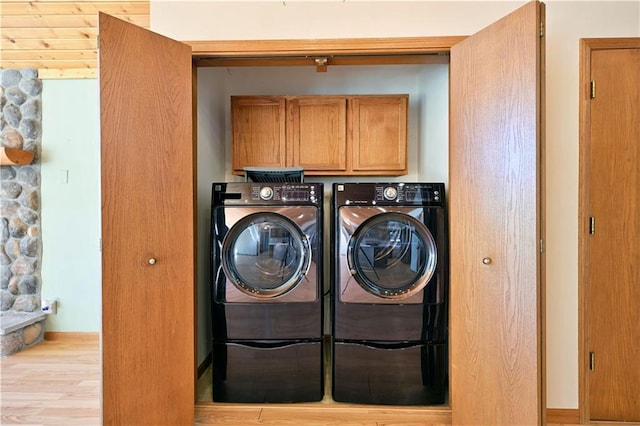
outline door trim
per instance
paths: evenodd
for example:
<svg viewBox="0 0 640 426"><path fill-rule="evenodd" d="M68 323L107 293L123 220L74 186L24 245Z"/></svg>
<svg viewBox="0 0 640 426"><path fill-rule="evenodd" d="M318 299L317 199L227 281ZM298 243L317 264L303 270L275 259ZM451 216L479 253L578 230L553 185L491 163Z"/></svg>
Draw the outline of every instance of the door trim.
<svg viewBox="0 0 640 426"><path fill-rule="evenodd" d="M379 55L394 54L412 55L419 54L435 54L448 52L453 45L468 37L464 36L403 37L379 38L352 38L318 39L255 40L241 40L185 41L184 43L191 45L193 57L197 59L232 58L243 58L248 59L255 58L284 57L303 57L319 55L336 55L345 56L375 54Z"/></svg>
<svg viewBox="0 0 640 426"><path fill-rule="evenodd" d="M578 214L578 335L579 339L578 368L578 380L580 424L588 424L590 420L589 393L589 360L586 353L589 339L587 326L589 278L588 260L589 256L589 248L587 243L589 214L588 209L590 204L588 183L591 177L589 166L590 162L589 156L591 141L590 87L591 73L591 53L596 50L603 50L640 48L640 37L636 38L586 38L580 39L579 74L579 163Z"/></svg>
<svg viewBox="0 0 640 426"><path fill-rule="evenodd" d="M437 36L431 37L368 38L358 39L349 38L335 39L248 40L206 41L186 41L192 48L194 67L299 66L307 65L316 67L319 71L326 70L326 66L345 65L387 65L410 64L445 64L449 62L449 53L452 46L467 38L467 36ZM323 63L322 68L317 64Z"/></svg>

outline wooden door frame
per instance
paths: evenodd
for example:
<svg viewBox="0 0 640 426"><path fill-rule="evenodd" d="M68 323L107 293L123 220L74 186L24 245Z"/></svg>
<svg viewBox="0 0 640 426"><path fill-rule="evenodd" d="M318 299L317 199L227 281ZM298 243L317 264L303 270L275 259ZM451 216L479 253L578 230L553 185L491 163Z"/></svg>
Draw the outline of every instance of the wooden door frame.
<svg viewBox="0 0 640 426"><path fill-rule="evenodd" d="M467 38L467 36L437 36L431 37L363 38L313 39L202 41L185 41L191 48L195 67L264 66L296 66L307 65L316 67L320 71L325 71L327 66L340 65L422 64L427 63L448 63L448 53L453 45ZM316 61L326 59L326 62Z"/></svg>
<svg viewBox="0 0 640 426"><path fill-rule="evenodd" d="M591 55L593 51L602 50L640 48L640 37L634 38L586 38L580 39L579 103L579 168L578 211L578 333L579 340L578 369L579 401L580 424L586 424L590 423L589 390L589 359L587 352L589 345L589 332L587 325L589 282L589 271L588 267L589 249L587 240L588 236L589 208L590 203L588 182L591 178L589 166L590 162L589 154L591 143L590 85L591 77Z"/></svg>

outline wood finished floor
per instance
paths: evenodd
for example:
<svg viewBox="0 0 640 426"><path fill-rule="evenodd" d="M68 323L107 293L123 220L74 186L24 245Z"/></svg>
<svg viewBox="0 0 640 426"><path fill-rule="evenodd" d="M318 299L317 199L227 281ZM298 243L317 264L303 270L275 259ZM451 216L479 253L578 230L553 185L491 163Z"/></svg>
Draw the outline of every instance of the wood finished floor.
<svg viewBox="0 0 640 426"><path fill-rule="evenodd" d="M42 342L33 347L1 359L0 364L0 408L2 425L100 425L100 365L99 342L94 338L85 340L77 339L70 341L60 340Z"/></svg>
<svg viewBox="0 0 640 426"><path fill-rule="evenodd" d="M28 349L0 360L0 425L78 425L89 426L100 425L100 361L99 344L96 338L48 340ZM434 420L428 424L424 422L425 409L407 407L402 409L371 406L358 406L321 402L316 404L276 405L199 403L195 408L195 426L206 425L249 426L257 425L328 426L333 425L372 426L450 424L450 414L444 410L431 410L429 417Z"/></svg>

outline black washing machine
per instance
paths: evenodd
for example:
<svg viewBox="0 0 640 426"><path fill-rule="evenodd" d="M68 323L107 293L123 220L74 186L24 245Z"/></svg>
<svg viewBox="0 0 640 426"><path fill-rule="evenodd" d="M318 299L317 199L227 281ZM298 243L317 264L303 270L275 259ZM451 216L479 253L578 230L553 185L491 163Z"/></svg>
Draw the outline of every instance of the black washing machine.
<svg viewBox="0 0 640 426"><path fill-rule="evenodd" d="M323 356L322 236L323 186L317 183L214 183L212 194L212 275L213 365L213 401L229 402L305 402L322 400L324 391Z"/></svg>
<svg viewBox="0 0 640 426"><path fill-rule="evenodd" d="M444 403L447 395L448 265L447 219L444 183L338 183L333 185L332 250L332 396L335 401L369 404L404 405L432 405Z"/></svg>

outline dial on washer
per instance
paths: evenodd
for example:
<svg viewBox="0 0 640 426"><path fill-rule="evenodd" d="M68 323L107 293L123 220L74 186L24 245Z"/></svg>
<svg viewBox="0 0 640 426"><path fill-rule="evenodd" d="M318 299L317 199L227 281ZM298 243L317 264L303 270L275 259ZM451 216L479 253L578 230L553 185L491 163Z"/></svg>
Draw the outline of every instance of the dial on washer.
<svg viewBox="0 0 640 426"><path fill-rule="evenodd" d="M273 196L273 190L271 187L265 186L260 189L260 198L264 200L270 200Z"/></svg>
<svg viewBox="0 0 640 426"><path fill-rule="evenodd" d="M383 192L384 198L390 201L395 200L397 197L397 189L394 187L386 187Z"/></svg>

